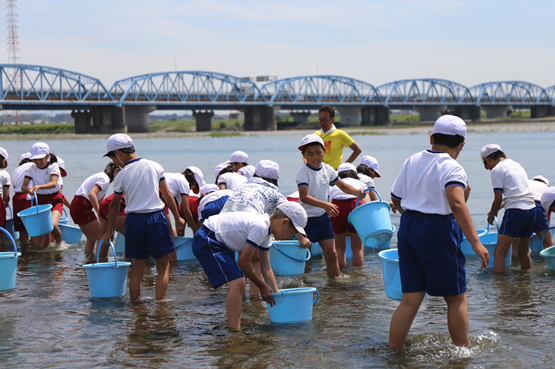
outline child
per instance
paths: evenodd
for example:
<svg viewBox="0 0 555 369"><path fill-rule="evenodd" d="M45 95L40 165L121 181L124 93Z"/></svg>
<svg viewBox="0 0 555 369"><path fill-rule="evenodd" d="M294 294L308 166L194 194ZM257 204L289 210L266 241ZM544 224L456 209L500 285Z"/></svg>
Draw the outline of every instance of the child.
<svg viewBox="0 0 555 369"><path fill-rule="evenodd" d="M459 224L471 244L474 251L482 260L482 269L487 266L489 259L488 252L480 242L465 201L465 193L467 178L464 169L455 161L465 144L466 126L463 120L456 116L444 115L436 121L429 139L432 149L416 153L406 160L391 189L391 196L393 202L402 215L398 233L399 267L403 294L402 299L391 320L389 340L389 346L393 348L401 348L426 293L432 296L443 296L448 308L448 326L453 344L460 346L468 346L468 315L466 297L465 257L460 248L458 233Z"/></svg>
<svg viewBox="0 0 555 369"><path fill-rule="evenodd" d="M185 177L189 184L190 191L188 198L188 203L189 209L192 215L193 220L197 220L199 216L198 210L200 193L200 188L206 184L204 180L203 174L201 170L194 166L190 166L182 173ZM197 229L202 225L198 222L196 224Z"/></svg>
<svg viewBox="0 0 555 369"><path fill-rule="evenodd" d="M60 185L59 180L61 173L57 163L50 164L50 148L45 142L38 142L32 145L30 158L34 163L27 169L21 189L24 192L33 195L33 191L37 193L38 201L39 204L52 204L51 212L53 225L53 231L51 232L55 242L59 245L61 242L61 233L58 227L58 222L61 217L63 209L63 196L60 192ZM45 249L50 243L50 233L40 237L40 246ZM33 187L28 187L31 180L33 183Z"/></svg>
<svg viewBox="0 0 555 369"><path fill-rule="evenodd" d="M11 184L10 179L10 175L5 169L8 165L8 154L5 149L0 147L0 185L2 189L2 195L0 198L0 227L6 229L6 220L7 212L6 210L9 205L9 189ZM3 237L4 233L0 233L0 245L4 244L3 243Z"/></svg>
<svg viewBox="0 0 555 369"><path fill-rule="evenodd" d="M551 212L555 211L555 189L554 187L550 187L544 191L541 198L541 203L544 210L549 220L550 216Z"/></svg>
<svg viewBox="0 0 555 369"><path fill-rule="evenodd" d="M30 159L31 153L27 152L20 156L19 166L13 171L13 185L15 193L12 201L13 205L14 230L20 234L19 238L21 245L26 245L29 240L29 236L25 228L21 219L16 215L21 211L26 209L31 206L30 202L27 198L29 194L21 190L27 169L34 164Z"/></svg>
<svg viewBox="0 0 555 369"><path fill-rule="evenodd" d="M103 235L107 232L109 208L114 196L114 192L112 194L103 199L100 203L98 215L98 218L100 222L101 234ZM117 214L115 225L115 230L125 236L125 221L126 217L125 210L125 195L126 194L122 193L119 212ZM100 256L105 258L108 254L109 246L103 243L102 247L100 251ZM120 170L119 166L114 173L116 177ZM132 261L130 259L125 261Z"/></svg>
<svg viewBox="0 0 555 369"><path fill-rule="evenodd" d="M163 169L158 163L138 157L135 151L132 139L127 134L115 134L108 139L106 154L115 165L124 166L114 180L114 196L109 208L108 226L103 238L106 244L113 238L114 227L120 206L121 195L125 192L126 199L125 246L125 256L132 258L132 270L129 286L131 299L137 299L141 296L142 280L145 268L145 261L148 255L155 259L157 272L156 285L156 300L165 300L169 278L169 256L175 249L172 239L167 219L163 211L164 203L159 196L160 190L173 215L177 229L183 229L185 222L179 215L176 205L165 181Z"/></svg>
<svg viewBox="0 0 555 369"><path fill-rule="evenodd" d="M277 240L288 240L295 233L304 233L303 227L306 225L307 217L306 213L300 205L292 202L286 202L279 205L272 216L255 214L247 212L238 212L215 215L206 220L201 228L194 237L193 244L193 252L207 275L214 289L227 282L229 288L226 298L227 323L230 329L241 329L241 306L246 284L244 275L252 281L260 290L261 297L272 306L276 304L271 292L277 293L278 289L271 266L268 251L272 244L271 235ZM263 280L255 273L250 263L251 257L255 250L260 250L260 258ZM234 255L236 251L241 253L236 265Z"/></svg>
<svg viewBox="0 0 555 369"><path fill-rule="evenodd" d="M348 221L348 217L356 205L357 197L353 195L347 194L342 191L336 186L330 188L330 197L332 204L336 205L338 210L339 214L331 219L335 240L335 245L338 256L338 263L340 268L346 266L346 259L345 255L346 249L346 237L351 236L351 247L353 254L353 266L362 266L364 262L363 255L362 242L355 229ZM367 188L366 184L359 180L356 169L352 163L342 163L337 170L339 176L345 183L363 191Z"/></svg>
<svg viewBox="0 0 555 369"><path fill-rule="evenodd" d="M328 202L329 194L329 186L337 185L343 192L354 195L361 199L365 198L366 194L361 190L353 187L345 183L330 165L323 163L323 159L325 151L323 139L315 134L309 134L303 138L301 144L298 148L301 152L306 163L299 171L296 178L300 199L299 204L301 204L308 214L307 236L311 242L318 242L321 247L327 266L327 273L330 278L339 278L339 267L334 244L334 235L330 217L338 216L337 206Z"/></svg>
<svg viewBox="0 0 555 369"><path fill-rule="evenodd" d="M54 161L55 162L57 163L60 169L61 175L59 179L60 189L60 191L61 195L62 193L64 206L65 206L69 209L71 206L71 204L65 195L63 195L63 178L67 177L67 172L65 168L65 161L60 157L53 154L51 154L51 158L50 163L51 165Z"/></svg>
<svg viewBox="0 0 555 369"><path fill-rule="evenodd" d="M231 166L227 166L219 172L217 176L217 180L216 184L218 184L220 190L229 189L233 191L237 190L241 186L245 184L248 180L248 178L239 173L234 172Z"/></svg>
<svg viewBox="0 0 555 369"><path fill-rule="evenodd" d="M367 155L362 158L360 163L356 169L359 178L362 182L366 184L367 188L375 188L374 178L380 178L381 176L379 172L378 173L379 168L379 164L377 160L373 157Z"/></svg>
<svg viewBox="0 0 555 369"><path fill-rule="evenodd" d="M199 213L198 221L202 222L212 216L220 213L225 204L229 198L234 192L230 190L219 190L217 185L213 184L207 184L200 189L201 194L200 201L198 208L198 215Z"/></svg>
<svg viewBox="0 0 555 369"><path fill-rule="evenodd" d="M533 231L541 241L543 236L543 249L550 247L554 244L552 233L549 229L550 227L546 212L541 203L542 194L549 188L549 180L543 176L538 175L529 180L529 184L536 204L536 217ZM545 235L544 237L544 232L549 232Z"/></svg>
<svg viewBox="0 0 555 369"><path fill-rule="evenodd" d="M184 175L180 173L166 173L166 182L170 191L172 194L182 217L193 231L193 235L198 230L197 223L192 214L189 208L189 201L188 199L190 191L189 186L186 179ZM180 234L182 236L184 232Z"/></svg>
<svg viewBox="0 0 555 369"><path fill-rule="evenodd" d="M108 163L103 171L90 176L86 179L78 189L70 205L70 214L75 224L78 225L86 237L85 253L92 253L95 247L102 238L103 234L100 224L92 208L100 215L100 202L104 197L115 176L116 165L112 163ZM103 249L109 250L106 246L103 245Z"/></svg>
<svg viewBox="0 0 555 369"><path fill-rule="evenodd" d="M494 219L503 204L505 210L502 223L499 229L494 261L493 273L503 273L505 269L504 260L510 246L515 238L519 238L518 249L522 269L531 269L531 260L529 250L529 244L535 223L536 211L536 205L530 188L526 171L516 162L507 158L499 145L490 144L481 148L481 156L485 169L491 171L491 176L495 197L488 215L488 223L493 224Z"/></svg>
<svg viewBox="0 0 555 369"><path fill-rule="evenodd" d="M234 171L245 175L249 180L255 170L255 166L247 164L249 157L245 152L241 151L236 151L231 154L229 161L229 163Z"/></svg>

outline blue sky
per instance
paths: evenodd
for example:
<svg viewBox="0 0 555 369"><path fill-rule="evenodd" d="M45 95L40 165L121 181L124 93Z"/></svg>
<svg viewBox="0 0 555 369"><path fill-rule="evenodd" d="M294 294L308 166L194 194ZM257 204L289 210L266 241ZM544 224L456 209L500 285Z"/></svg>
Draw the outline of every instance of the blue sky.
<svg viewBox="0 0 555 369"><path fill-rule="evenodd" d="M213 71L239 76L271 75L280 78L305 75L325 74L340 75L361 79L376 86L399 79L432 77L448 79L469 86L484 82L503 80L521 80L547 87L555 84L555 50L553 46L555 1L400 1L325 1L282 1L86 0L18 0L19 31L21 46L20 63L58 67L97 77L108 87L116 80L139 74L176 70L200 70ZM5 27L0 27L0 35L4 41L7 35Z"/></svg>

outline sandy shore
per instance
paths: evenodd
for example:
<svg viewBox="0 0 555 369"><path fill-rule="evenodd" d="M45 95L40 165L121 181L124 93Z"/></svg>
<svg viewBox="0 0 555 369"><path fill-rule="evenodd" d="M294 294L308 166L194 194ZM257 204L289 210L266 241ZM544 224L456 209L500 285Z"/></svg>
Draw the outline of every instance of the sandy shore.
<svg viewBox="0 0 555 369"><path fill-rule="evenodd" d="M525 120L513 122L499 122L469 123L467 127L468 133L505 133L528 132L550 132L555 131L555 119L535 119L533 120ZM431 133L433 123L427 124L418 124L407 126L348 127L342 128L352 136L361 135L421 135ZM85 134L45 134L41 135L1 134L0 140L6 141L21 140L67 140L90 139L104 139L110 136L110 134L101 134L97 135ZM176 132L153 132L151 133L130 133L131 138L181 138L210 137L212 132L204 132L200 133L192 132L188 133ZM251 137L277 137L302 136L314 132L314 129L306 130L264 131L257 131L241 132L242 136Z"/></svg>

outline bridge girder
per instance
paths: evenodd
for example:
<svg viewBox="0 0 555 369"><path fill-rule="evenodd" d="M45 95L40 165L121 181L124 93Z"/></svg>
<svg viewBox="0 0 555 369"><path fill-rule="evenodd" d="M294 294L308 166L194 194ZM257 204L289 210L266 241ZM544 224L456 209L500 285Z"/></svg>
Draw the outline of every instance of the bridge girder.
<svg viewBox="0 0 555 369"><path fill-rule="evenodd" d="M385 104L413 104L418 105L467 104L473 104L475 101L468 88L461 84L451 81L440 79L406 79L387 83L376 87L383 97Z"/></svg>
<svg viewBox="0 0 555 369"><path fill-rule="evenodd" d="M484 83L473 86L470 89L478 104L544 104L553 103L546 92L546 90L539 86L531 83L520 81L498 81Z"/></svg>

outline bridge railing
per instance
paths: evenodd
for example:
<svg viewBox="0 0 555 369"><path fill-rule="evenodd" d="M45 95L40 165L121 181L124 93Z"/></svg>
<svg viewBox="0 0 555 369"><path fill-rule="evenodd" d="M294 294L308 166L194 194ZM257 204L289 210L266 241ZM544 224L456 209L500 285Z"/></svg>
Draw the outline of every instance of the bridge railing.
<svg viewBox="0 0 555 369"><path fill-rule="evenodd" d="M503 82L491 82L479 84L472 87L470 89L478 104L544 104L553 103L545 89L539 86L527 82L517 81L505 81Z"/></svg>
<svg viewBox="0 0 555 369"><path fill-rule="evenodd" d="M439 79L413 79L411 80L401 80L388 83L378 86L377 89L383 97L385 104L417 104L471 104L476 102L470 91L466 86L451 81Z"/></svg>

